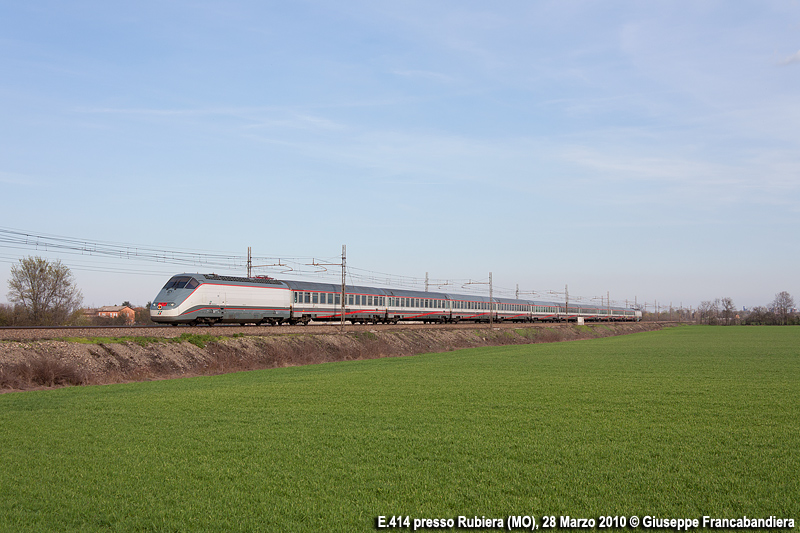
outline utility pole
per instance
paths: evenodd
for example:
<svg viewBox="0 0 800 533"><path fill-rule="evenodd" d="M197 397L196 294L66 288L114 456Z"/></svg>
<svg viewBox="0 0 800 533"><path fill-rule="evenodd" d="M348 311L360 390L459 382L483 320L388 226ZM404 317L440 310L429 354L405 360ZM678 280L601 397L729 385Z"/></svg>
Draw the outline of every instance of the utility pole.
<svg viewBox="0 0 800 533"><path fill-rule="evenodd" d="M519 286L520 285L516 284L516 298L518 301L519 297Z"/></svg>
<svg viewBox="0 0 800 533"><path fill-rule="evenodd" d="M427 271L425 274L425 292L428 292L429 290L429 274Z"/></svg>
<svg viewBox="0 0 800 533"><path fill-rule="evenodd" d="M342 270L342 282L341 305L341 331L344 332L345 326L345 316L346 306L345 308L346 300L345 302L346 294L346 245L342 245L342 260L341 264Z"/></svg>
<svg viewBox="0 0 800 533"><path fill-rule="evenodd" d="M490 328L494 327L493 326L493 312L494 310L493 293L492 272L490 272L489 275L490 300L489 304L490 316Z"/></svg>
<svg viewBox="0 0 800 533"><path fill-rule="evenodd" d="M252 260L251 247L248 246L247 251L247 264L246 268L247 270L247 278L251 278L252 264Z"/></svg>
<svg viewBox="0 0 800 533"><path fill-rule="evenodd" d="M569 299L568 286L569 285L565 284L565 294L566 302L565 309L566 317L566 321L569 322Z"/></svg>

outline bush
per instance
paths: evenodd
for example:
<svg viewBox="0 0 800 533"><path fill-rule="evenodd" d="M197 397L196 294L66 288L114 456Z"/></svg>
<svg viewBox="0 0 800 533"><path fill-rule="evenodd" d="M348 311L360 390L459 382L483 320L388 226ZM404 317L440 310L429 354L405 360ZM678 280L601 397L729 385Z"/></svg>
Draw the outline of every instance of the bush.
<svg viewBox="0 0 800 533"><path fill-rule="evenodd" d="M7 365L0 368L0 387L5 388L21 389L38 386L79 385L87 383L88 379L88 374L75 363L60 361L50 357L41 355L29 361Z"/></svg>

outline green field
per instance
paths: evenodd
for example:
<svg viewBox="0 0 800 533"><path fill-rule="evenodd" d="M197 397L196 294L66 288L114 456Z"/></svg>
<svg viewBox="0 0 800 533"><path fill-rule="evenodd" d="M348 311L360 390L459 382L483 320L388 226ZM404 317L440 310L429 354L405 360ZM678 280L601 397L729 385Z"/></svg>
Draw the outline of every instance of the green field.
<svg viewBox="0 0 800 533"><path fill-rule="evenodd" d="M526 515L703 517L800 518L800 327L684 327L626 336L575 342L475 349L438 354L257 371L220 376L132 384L71 388L0 395L0 531L372 531L379 514L437 518Z"/></svg>

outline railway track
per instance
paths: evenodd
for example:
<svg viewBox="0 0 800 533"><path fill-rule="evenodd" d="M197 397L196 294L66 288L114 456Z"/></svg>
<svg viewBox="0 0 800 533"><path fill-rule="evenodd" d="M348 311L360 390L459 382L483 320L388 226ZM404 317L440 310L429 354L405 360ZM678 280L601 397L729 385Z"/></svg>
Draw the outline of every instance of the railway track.
<svg viewBox="0 0 800 533"><path fill-rule="evenodd" d="M246 335L251 336L264 336L288 334L336 334L343 331L340 324L320 323L312 323L306 326L295 325L269 326L255 326L225 325L194 327L184 326L175 327L166 325L146 326L51 326L0 327L0 341L27 341L75 338L110 337L149 337L172 338L187 334L222 336ZM483 323L437 324L402 323L395 324L375 324L357 325L347 324L344 328L345 333L372 331L387 331L445 329L455 330L460 329L487 329L491 325ZM506 322L492 324L492 328L507 329L538 327L560 328L574 325L574 323L515 323Z"/></svg>

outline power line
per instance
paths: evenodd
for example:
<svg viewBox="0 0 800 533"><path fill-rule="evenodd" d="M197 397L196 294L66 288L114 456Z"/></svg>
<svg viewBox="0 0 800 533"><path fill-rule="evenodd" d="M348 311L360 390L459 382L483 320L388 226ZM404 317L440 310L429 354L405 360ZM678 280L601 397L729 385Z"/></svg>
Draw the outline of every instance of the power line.
<svg viewBox="0 0 800 533"><path fill-rule="evenodd" d="M104 266L95 260L91 263L72 261L75 270L124 274L157 275L171 275L175 272L155 271L151 267L132 268L108 263L121 261L135 263L171 265L226 272L256 271L291 278L329 280L333 283L342 274L326 269L333 264L340 264L341 258L255 256L211 251L160 248L148 245L140 245L109 241L102 241L26 231L12 228L0 227L0 248L12 250L34 250L38 252L107 259ZM488 285L488 280L454 279L405 276L361 269L348 265L346 276L352 285L374 285L402 289L423 291L428 286L439 292L485 294L484 285ZM541 297L542 301L553 299L557 301L565 295L564 291L523 291L519 294ZM518 290L494 286L492 292L495 297L516 298ZM17 263L9 255L0 255L0 263ZM573 296L573 300L584 300Z"/></svg>

